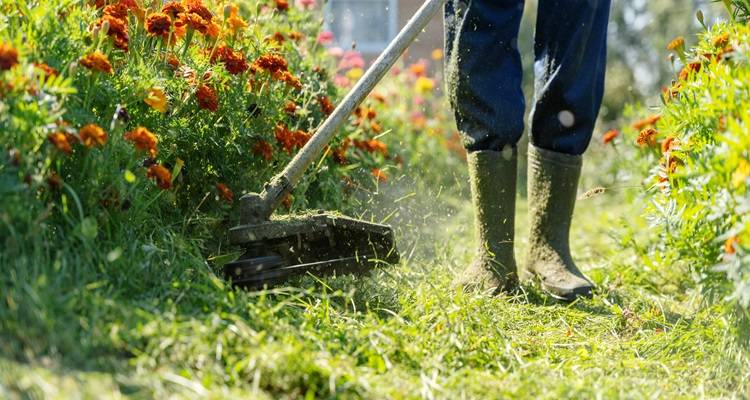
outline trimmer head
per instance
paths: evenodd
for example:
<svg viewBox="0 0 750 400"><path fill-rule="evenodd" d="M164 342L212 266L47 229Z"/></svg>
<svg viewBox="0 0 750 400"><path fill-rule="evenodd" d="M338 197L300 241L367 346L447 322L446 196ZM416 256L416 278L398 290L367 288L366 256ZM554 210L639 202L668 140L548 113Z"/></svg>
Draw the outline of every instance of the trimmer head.
<svg viewBox="0 0 750 400"><path fill-rule="evenodd" d="M341 216L323 213L319 214L274 220L238 226L230 230L230 243L246 248L245 252L238 260L224 265L224 274L236 285L256 288L278 284L293 276L311 273L317 276L348 273L363 274L380 265L398 263L399 255L395 245L393 232L390 226L372 223Z"/></svg>

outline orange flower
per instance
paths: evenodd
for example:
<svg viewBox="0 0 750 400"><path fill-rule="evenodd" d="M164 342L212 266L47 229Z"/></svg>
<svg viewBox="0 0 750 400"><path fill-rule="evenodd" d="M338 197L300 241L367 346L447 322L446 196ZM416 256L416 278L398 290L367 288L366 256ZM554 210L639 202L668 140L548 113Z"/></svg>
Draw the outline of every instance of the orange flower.
<svg viewBox="0 0 750 400"><path fill-rule="evenodd" d="M380 93L376 92L375 92L370 95L377 101L384 104L386 103L386 97Z"/></svg>
<svg viewBox="0 0 750 400"><path fill-rule="evenodd" d="M172 23L171 18L166 13L160 12L150 14L146 20L145 26L148 33L153 36L160 36L163 38L168 38Z"/></svg>
<svg viewBox="0 0 750 400"><path fill-rule="evenodd" d="M722 48L726 47L729 43L729 33L724 33L714 38L712 41L713 46L718 48Z"/></svg>
<svg viewBox="0 0 750 400"><path fill-rule="evenodd" d="M640 132L636 142L640 146L656 146L656 137L659 133L654 129L649 127L644 129Z"/></svg>
<svg viewBox="0 0 750 400"><path fill-rule="evenodd" d="M683 48L685 44L685 40L683 36L678 36L668 43L667 48L669 50L679 50Z"/></svg>
<svg viewBox="0 0 750 400"><path fill-rule="evenodd" d="M280 146L290 155L294 149L303 147L309 140L311 136L309 133L299 130L295 131L290 130L285 126L279 123L274 130L275 137Z"/></svg>
<svg viewBox="0 0 750 400"><path fill-rule="evenodd" d="M302 84L300 80L288 71L284 71L274 75L274 78L280 81L284 82L289 86L298 90L302 89Z"/></svg>
<svg viewBox="0 0 750 400"><path fill-rule="evenodd" d="M263 70L272 73L287 71L288 67L288 63L282 56L275 54L266 54L261 56L253 62L252 67L252 71Z"/></svg>
<svg viewBox="0 0 750 400"><path fill-rule="evenodd" d="M409 67L409 72L413 75L417 77L421 77L426 75L426 66L423 62L420 62L412 64Z"/></svg>
<svg viewBox="0 0 750 400"><path fill-rule="evenodd" d="M170 171L166 168L159 164L155 164L148 167L147 177L154 179L158 187L165 190L170 189L172 185L172 175Z"/></svg>
<svg viewBox="0 0 750 400"><path fill-rule="evenodd" d="M9 70L14 66L18 64L18 51L9 44L0 42L0 70Z"/></svg>
<svg viewBox="0 0 750 400"><path fill-rule="evenodd" d="M56 76L58 75L58 71L45 63L33 63L34 67L39 70L43 72L46 76Z"/></svg>
<svg viewBox="0 0 750 400"><path fill-rule="evenodd" d="M297 31L292 31L288 33L289 40L290 39L294 41L298 41L302 39L303 38L303 34L301 32Z"/></svg>
<svg viewBox="0 0 750 400"><path fill-rule="evenodd" d="M656 114L655 114L635 122L632 126L635 129L640 131L647 127L651 127L655 125L660 119L662 115Z"/></svg>
<svg viewBox="0 0 750 400"><path fill-rule="evenodd" d="M70 136L62 132L56 132L48 135L48 140L60 151L68 155L72 153L71 145L68 139Z"/></svg>
<svg viewBox="0 0 750 400"><path fill-rule="evenodd" d="M372 176L375 177L378 182L387 182L388 178L384 171L383 171L378 168L373 168L371 171Z"/></svg>
<svg viewBox="0 0 750 400"><path fill-rule="evenodd" d="M229 26L229 30L234 34L235 34L239 31L244 30L249 25L240 17L235 15L231 15L227 20L227 25Z"/></svg>
<svg viewBox="0 0 750 400"><path fill-rule="evenodd" d="M167 63L173 70L177 70L180 66L180 62L178 58L173 54L169 54L167 57Z"/></svg>
<svg viewBox="0 0 750 400"><path fill-rule="evenodd" d="M678 76L679 80L683 81L687 80L690 76L692 72L699 73L703 65L699 62L695 62L687 65L681 70Z"/></svg>
<svg viewBox="0 0 750 400"><path fill-rule="evenodd" d="M382 131L382 127L377 122L373 121L372 121L370 125L370 129L374 132L377 133L381 133Z"/></svg>
<svg viewBox="0 0 750 400"><path fill-rule="evenodd" d="M233 203L234 194L233 193L226 185L222 183L219 183L215 186L218 191L222 199L229 203Z"/></svg>
<svg viewBox="0 0 750 400"><path fill-rule="evenodd" d="M608 130L603 136L603 144L607 145L608 144L614 141L614 139L618 137L620 134L619 130L613 129Z"/></svg>
<svg viewBox="0 0 750 400"><path fill-rule="evenodd" d="M359 141L357 140L353 141L354 146L357 148L371 153L378 152L387 157L388 152L387 145L383 142L376 139L369 139L371 140Z"/></svg>
<svg viewBox="0 0 750 400"><path fill-rule="evenodd" d="M724 250L725 254L731 255L736 253L736 246L740 244L740 240L739 240L738 236L735 235L727 239L724 244Z"/></svg>
<svg viewBox="0 0 750 400"><path fill-rule="evenodd" d="M186 11L186 9L184 5L178 1L174 1L164 5L161 10L162 13L169 15L172 19L176 19L178 16Z"/></svg>
<svg viewBox="0 0 750 400"><path fill-rule="evenodd" d="M261 141L256 142L252 150L255 155L261 156L264 160L269 161L273 159L273 149L270 143L263 140L259 140Z"/></svg>
<svg viewBox="0 0 750 400"><path fill-rule="evenodd" d="M276 0L276 6L277 10L281 11L285 11L289 9L289 5L288 0Z"/></svg>
<svg viewBox="0 0 750 400"><path fill-rule="evenodd" d="M102 28L106 22L107 28L106 34L113 40L115 47L124 51L128 51L129 42L128 25L128 6L119 2L117 3L106 6L103 11L103 16L97 21L96 26Z"/></svg>
<svg viewBox="0 0 750 400"><path fill-rule="evenodd" d="M113 69L106 55L98 51L89 54L80 59L80 64L89 69L93 71L111 74L113 73Z"/></svg>
<svg viewBox="0 0 750 400"><path fill-rule="evenodd" d="M367 118L371 120L375 119L377 117L377 113L375 109L373 108L369 108L367 111Z"/></svg>
<svg viewBox="0 0 750 400"><path fill-rule="evenodd" d="M328 96L322 96L318 97L318 102L322 112L326 115L330 115L335 109L335 108L330 99Z"/></svg>
<svg viewBox="0 0 750 400"><path fill-rule="evenodd" d="M88 147L91 148L95 146L102 146L106 143L107 139L107 135L102 128L95 124L88 124L79 129L79 135L83 144Z"/></svg>
<svg viewBox="0 0 750 400"><path fill-rule="evenodd" d="M343 165L347 164L347 159L346 154L351 142L351 139L347 138L342 141L340 146L334 149L332 153L334 161L338 164Z"/></svg>
<svg viewBox="0 0 750 400"><path fill-rule="evenodd" d="M195 95L200 109L205 109L215 113L218 109L218 98L216 92L209 86L205 84L198 85Z"/></svg>
<svg viewBox="0 0 750 400"><path fill-rule="evenodd" d="M234 50L224 44L217 46L210 58L211 63L221 62L229 73L235 75L240 74L248 70L249 67L242 52Z"/></svg>
<svg viewBox="0 0 750 400"><path fill-rule="evenodd" d="M661 150L663 153L667 153L679 143L675 137L670 136L661 142Z"/></svg>
<svg viewBox="0 0 750 400"><path fill-rule="evenodd" d="M296 113L298 107L296 103L292 101L287 101L284 107L284 112L288 114L293 115Z"/></svg>
<svg viewBox="0 0 750 400"><path fill-rule="evenodd" d="M156 156L158 152L157 150L158 138L145 127L138 127L133 131L124 133L124 138L129 141L132 142L137 149L147 152L152 158Z"/></svg>

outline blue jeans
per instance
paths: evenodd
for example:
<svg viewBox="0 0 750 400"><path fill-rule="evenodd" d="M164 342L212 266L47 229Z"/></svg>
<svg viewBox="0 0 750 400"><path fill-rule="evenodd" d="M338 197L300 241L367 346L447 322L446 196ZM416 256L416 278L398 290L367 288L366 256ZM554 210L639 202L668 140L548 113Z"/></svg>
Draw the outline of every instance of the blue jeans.
<svg viewBox="0 0 750 400"><path fill-rule="evenodd" d="M448 0L445 9L446 76L449 98L467 151L492 150L500 151L509 145L515 147L523 133L525 104L522 88L522 67L517 40L524 4L524 0ZM539 0L534 49L535 94L533 108L530 115L531 143L540 148L572 155L582 154L588 147L602 100L606 62L606 39L610 5L610 0Z"/></svg>

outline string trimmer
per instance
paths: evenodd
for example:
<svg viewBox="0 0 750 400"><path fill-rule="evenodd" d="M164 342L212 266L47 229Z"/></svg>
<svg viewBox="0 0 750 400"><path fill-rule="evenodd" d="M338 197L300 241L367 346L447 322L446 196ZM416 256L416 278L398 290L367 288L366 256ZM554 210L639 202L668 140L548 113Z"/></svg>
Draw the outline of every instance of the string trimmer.
<svg viewBox="0 0 750 400"><path fill-rule="evenodd" d="M310 164L317 159L342 125L391 68L404 51L414 40L440 8L445 0L427 0L350 91L283 171L268 182L260 193L248 193L240 199L241 224L231 229L229 236L231 243L242 247L246 250L239 259L224 266L224 274L235 284L248 287L261 287L280 283L293 276L309 273L317 275L356 273L363 273L378 265L398 263L399 259L391 227L327 213L293 217L270 218L280 203L294 188Z"/></svg>

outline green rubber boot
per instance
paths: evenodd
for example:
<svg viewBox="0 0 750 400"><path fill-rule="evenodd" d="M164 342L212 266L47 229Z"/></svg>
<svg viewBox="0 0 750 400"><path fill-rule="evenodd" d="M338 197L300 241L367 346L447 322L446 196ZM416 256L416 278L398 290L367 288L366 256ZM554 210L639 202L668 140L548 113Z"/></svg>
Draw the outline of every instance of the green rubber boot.
<svg viewBox="0 0 750 400"><path fill-rule="evenodd" d="M472 199L475 215L475 234L478 246L477 253L473 262L461 276L457 279L457 283L466 289L499 292L510 292L518 287L517 269L513 252L517 163L517 154L515 150L506 152L486 151L472 152L468 154L468 162Z"/></svg>
<svg viewBox="0 0 750 400"><path fill-rule="evenodd" d="M521 270L521 278L525 281L538 277L542 290L556 299L570 301L579 296L590 296L594 285L576 266L570 253L569 242L569 232L577 195L577 190L582 164L582 157L569 155L539 148L529 144L528 155L528 196L530 229L528 258L526 266Z"/></svg>

